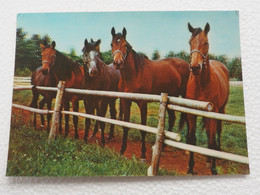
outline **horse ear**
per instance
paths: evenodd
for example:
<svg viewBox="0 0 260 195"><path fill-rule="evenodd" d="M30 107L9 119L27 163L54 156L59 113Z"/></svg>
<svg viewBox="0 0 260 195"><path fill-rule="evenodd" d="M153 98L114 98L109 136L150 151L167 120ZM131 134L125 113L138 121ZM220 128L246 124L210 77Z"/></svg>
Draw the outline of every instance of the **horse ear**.
<svg viewBox="0 0 260 195"><path fill-rule="evenodd" d="M100 44L101 43L101 39L98 39L96 43L96 46Z"/></svg>
<svg viewBox="0 0 260 195"><path fill-rule="evenodd" d="M111 32L111 33L114 38L115 34L115 29L116 28L112 27Z"/></svg>
<svg viewBox="0 0 260 195"><path fill-rule="evenodd" d="M88 44L88 40L86 38L84 42L85 48Z"/></svg>
<svg viewBox="0 0 260 195"><path fill-rule="evenodd" d="M91 37L91 42L95 42L94 41Z"/></svg>
<svg viewBox="0 0 260 195"><path fill-rule="evenodd" d="M188 21L188 28L191 33L193 33L194 29L190 24Z"/></svg>
<svg viewBox="0 0 260 195"><path fill-rule="evenodd" d="M127 32L124 26L122 33L124 38L126 37Z"/></svg>
<svg viewBox="0 0 260 195"><path fill-rule="evenodd" d="M53 41L51 45L52 48L54 49L56 45L55 41Z"/></svg>
<svg viewBox="0 0 260 195"><path fill-rule="evenodd" d="M207 23L204 29L205 34L206 34L210 31L210 27L209 23Z"/></svg>

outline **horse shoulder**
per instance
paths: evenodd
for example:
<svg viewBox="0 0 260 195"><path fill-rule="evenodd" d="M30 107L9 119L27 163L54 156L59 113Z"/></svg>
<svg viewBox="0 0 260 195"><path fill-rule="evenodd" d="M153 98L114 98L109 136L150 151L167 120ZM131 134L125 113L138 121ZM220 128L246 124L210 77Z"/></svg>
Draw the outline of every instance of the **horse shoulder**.
<svg viewBox="0 0 260 195"><path fill-rule="evenodd" d="M226 103L229 95L229 81L228 70L225 66L225 65L220 62L216 61L210 61L211 69L211 73L210 71L211 76L210 77L211 81L211 85L212 93L215 94L216 98L215 102L212 102L216 105L215 106L220 108L221 107Z"/></svg>

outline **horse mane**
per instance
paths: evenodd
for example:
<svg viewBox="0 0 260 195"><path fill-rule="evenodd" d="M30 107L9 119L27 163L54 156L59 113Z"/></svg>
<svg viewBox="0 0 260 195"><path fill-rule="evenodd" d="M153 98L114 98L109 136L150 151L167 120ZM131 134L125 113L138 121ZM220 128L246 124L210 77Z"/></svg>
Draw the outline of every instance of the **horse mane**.
<svg viewBox="0 0 260 195"><path fill-rule="evenodd" d="M149 59L148 58L146 55L137 53L133 48L132 50L132 46L128 43L127 44L127 52L132 52L134 60L134 65L137 72L139 72L140 68L141 68L142 71L143 69L145 59Z"/></svg>
<svg viewBox="0 0 260 195"><path fill-rule="evenodd" d="M76 76L81 76L82 73L80 68L81 66L80 64L74 61L66 56L60 52L56 50L56 55L55 66L61 68L61 70L59 70L60 77L64 78L65 79L71 79L72 73L73 72L74 72Z"/></svg>

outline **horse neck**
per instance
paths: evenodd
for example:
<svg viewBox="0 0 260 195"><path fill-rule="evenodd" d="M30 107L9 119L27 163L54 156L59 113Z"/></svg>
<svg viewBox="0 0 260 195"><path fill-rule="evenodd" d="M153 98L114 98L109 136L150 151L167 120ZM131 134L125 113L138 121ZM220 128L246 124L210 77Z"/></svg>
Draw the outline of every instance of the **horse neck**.
<svg viewBox="0 0 260 195"><path fill-rule="evenodd" d="M108 67L107 66L101 59L98 59L99 67L100 67L99 72L100 70L100 75L98 77L94 78L90 77L87 70L86 71L86 67L84 67L85 81L85 87L88 88L99 89L99 86L103 86L105 83L103 82L106 82L106 77L105 73L108 71L104 70Z"/></svg>
<svg viewBox="0 0 260 195"><path fill-rule="evenodd" d="M209 82L210 78L210 68L209 59L207 55L206 61L206 65L205 63L206 68L204 68L198 78L198 83L199 87L204 88L206 87Z"/></svg>
<svg viewBox="0 0 260 195"><path fill-rule="evenodd" d="M121 75L122 79L122 80L127 81L132 81L132 80L137 78L139 73L137 69L137 66L140 64L135 64L135 62L134 58L139 56L136 55L138 55L134 50L130 50L125 60L124 65L124 70L122 71L120 70Z"/></svg>
<svg viewBox="0 0 260 195"><path fill-rule="evenodd" d="M66 58L64 55L57 51L54 67L53 66L54 73L58 79L58 80L62 80L64 81L70 78L70 77L72 73L72 66L74 65L73 62Z"/></svg>

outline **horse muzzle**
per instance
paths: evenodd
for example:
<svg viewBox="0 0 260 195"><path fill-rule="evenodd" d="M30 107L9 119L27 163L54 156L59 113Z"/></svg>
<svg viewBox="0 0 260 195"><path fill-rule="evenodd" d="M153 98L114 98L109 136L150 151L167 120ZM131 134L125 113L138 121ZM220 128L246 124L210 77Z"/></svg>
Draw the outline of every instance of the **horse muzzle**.
<svg viewBox="0 0 260 195"><path fill-rule="evenodd" d="M45 75L48 75L49 71L49 69L47 67L46 69L42 69L42 73Z"/></svg>
<svg viewBox="0 0 260 195"><path fill-rule="evenodd" d="M202 70L202 66L199 64L196 66L194 66L190 65L190 69L194 76L195 75L199 75L200 71Z"/></svg>
<svg viewBox="0 0 260 195"><path fill-rule="evenodd" d="M116 70L123 70L124 68L124 62L122 61L121 63L117 63L114 61L113 60L113 64Z"/></svg>
<svg viewBox="0 0 260 195"><path fill-rule="evenodd" d="M94 78L98 77L99 73L100 72L96 69L92 69L94 70L90 71L89 76L90 74L90 77Z"/></svg>

